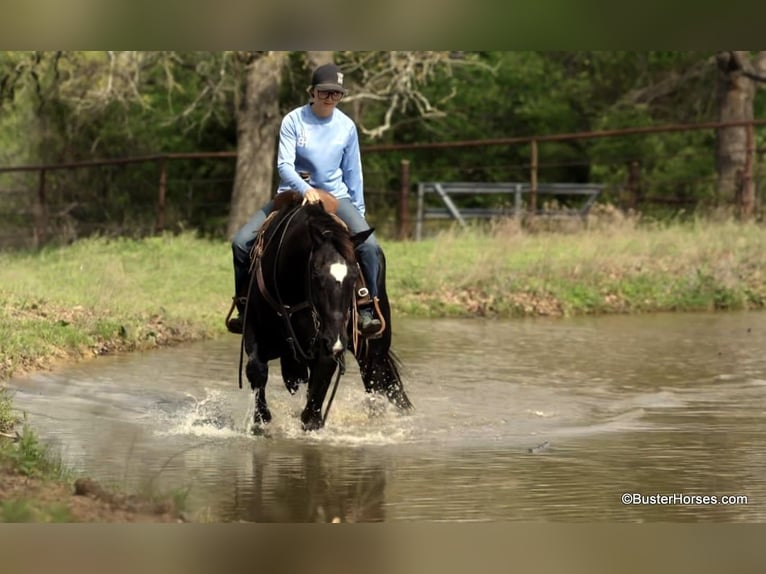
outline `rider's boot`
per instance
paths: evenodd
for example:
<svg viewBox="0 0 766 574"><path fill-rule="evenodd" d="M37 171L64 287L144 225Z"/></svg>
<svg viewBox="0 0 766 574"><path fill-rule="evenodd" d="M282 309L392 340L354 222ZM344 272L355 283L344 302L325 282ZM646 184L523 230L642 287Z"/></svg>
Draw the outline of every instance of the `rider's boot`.
<svg viewBox="0 0 766 574"><path fill-rule="evenodd" d="M243 334L244 312L246 302L246 298L234 296L233 300L237 310L237 315L229 318L226 323L226 326L229 332L236 334Z"/></svg>
<svg viewBox="0 0 766 574"><path fill-rule="evenodd" d="M382 325L381 321L375 315L374 305L370 303L359 307L358 320L358 327L363 336L369 336L377 334L380 330Z"/></svg>

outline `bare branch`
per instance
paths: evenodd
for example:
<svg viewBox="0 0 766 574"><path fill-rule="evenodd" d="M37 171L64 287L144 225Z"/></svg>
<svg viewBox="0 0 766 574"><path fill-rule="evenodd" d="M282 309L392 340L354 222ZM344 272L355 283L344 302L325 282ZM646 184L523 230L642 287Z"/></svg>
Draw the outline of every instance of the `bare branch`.
<svg viewBox="0 0 766 574"><path fill-rule="evenodd" d="M760 51L753 61L748 51L729 51L718 54L719 69L727 73L739 72L744 76L756 82L766 82L766 52Z"/></svg>
<svg viewBox="0 0 766 574"><path fill-rule="evenodd" d="M445 116L439 107L455 96L458 90L451 84L447 95L440 97L438 102L432 102L423 90L426 85L440 78L449 79L453 77L454 66L479 66L493 72L491 67L464 53L457 57L454 52L442 51L391 51L386 52L342 52L338 59L348 75L358 79L358 84L353 86L345 101L350 102L369 101L385 107L381 112L382 119L376 127L359 124L360 131L371 138L378 138L395 126L394 118L413 111L422 119L433 119Z"/></svg>
<svg viewBox="0 0 766 574"><path fill-rule="evenodd" d="M717 56L711 56L695 65L682 74L673 72L661 81L645 87L631 91L621 98L617 105L624 104L634 105L637 104L650 104L655 101L669 95L678 90L680 86L689 81L703 75L710 70L711 66L715 65L717 60Z"/></svg>

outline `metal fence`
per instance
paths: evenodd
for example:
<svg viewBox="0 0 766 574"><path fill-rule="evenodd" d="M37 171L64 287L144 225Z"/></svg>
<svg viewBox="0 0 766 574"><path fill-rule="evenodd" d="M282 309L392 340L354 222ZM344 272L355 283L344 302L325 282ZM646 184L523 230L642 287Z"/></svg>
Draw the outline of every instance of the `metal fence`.
<svg viewBox="0 0 766 574"><path fill-rule="evenodd" d="M714 136L717 129L744 129L748 132L747 169L741 176L743 186L751 184L757 214L763 209L762 167L764 154L756 148L758 132L766 120L740 122L676 125L593 132L481 140L364 146L362 151L368 218L382 236L404 238L413 237L418 202L416 190L422 182L517 182L526 184L534 211L537 191L547 184L568 183L598 185L602 191L599 199L626 209L648 210L656 206L672 209L694 208L702 197L715 197L715 153L712 145L688 147L670 157L654 157L641 146L649 137L671 139L679 134L700 132ZM0 247L35 247L52 241L65 242L93 234L141 236L166 230L195 229L209 236L224 237L235 173L236 152L198 152L55 164L0 167ZM649 172L649 166L670 160L701 167L696 175L683 179L668 179ZM597 158L591 153L561 154L562 146L569 150L608 138L618 141L623 154Z"/></svg>
<svg viewBox="0 0 766 574"><path fill-rule="evenodd" d="M426 223L430 220L452 219L464 228L468 226L468 219L490 220L511 217L521 222L530 216L550 218L577 217L585 221L593 205L603 190L603 186L595 184L539 183L534 191L530 183L514 182L486 183L479 182L419 182L417 188L417 209L415 219L415 240L422 240ZM460 198L466 196L479 196L488 197L496 201L479 206L462 207L458 205ZM443 204L438 206L427 206L429 195L437 197ZM538 206L537 198L548 198L553 201L542 201L542 205Z"/></svg>

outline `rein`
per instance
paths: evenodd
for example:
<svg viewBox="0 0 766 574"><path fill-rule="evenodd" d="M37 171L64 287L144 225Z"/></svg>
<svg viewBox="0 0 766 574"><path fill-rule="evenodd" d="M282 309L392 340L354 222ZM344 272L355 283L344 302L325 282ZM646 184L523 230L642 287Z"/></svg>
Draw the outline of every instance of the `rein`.
<svg viewBox="0 0 766 574"><path fill-rule="evenodd" d="M336 393L341 376L345 374L345 366L344 355L342 354L336 358L337 368L337 372L334 384L329 398L325 410L324 414L322 418L322 423L324 427L333 401Z"/></svg>

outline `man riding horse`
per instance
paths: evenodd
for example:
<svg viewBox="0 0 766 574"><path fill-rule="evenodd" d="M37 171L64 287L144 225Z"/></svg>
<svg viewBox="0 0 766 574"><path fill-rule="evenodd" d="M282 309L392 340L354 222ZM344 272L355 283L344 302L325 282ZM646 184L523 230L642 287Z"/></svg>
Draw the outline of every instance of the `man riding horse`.
<svg viewBox="0 0 766 574"><path fill-rule="evenodd" d="M307 405L301 417L305 430L321 428L327 415L320 412L332 373L343 373L343 353L351 345L367 392L382 394L402 412L413 408L400 380L398 361L391 350L390 308L385 290L385 258L365 217L362 170L357 130L353 121L335 106L344 97L343 73L332 63L315 69L309 89L310 102L290 112L283 119L280 129L278 163L280 182L276 198L266 204L239 230L232 242L235 278L235 299L226 322L229 331L243 334L243 349L249 357L246 372L255 396L254 423L258 426L271 420L265 394L269 360L280 358L283 381L293 394L301 383L308 383ZM290 258L280 251L280 245L293 250ZM350 258L341 244L345 241L350 248ZM321 267L322 253L330 267ZM256 243L255 258L251 269L251 254ZM348 322L349 317L358 316L355 325ZM275 219L264 225L276 208ZM270 273L270 284L260 274ZM328 299L319 301L320 290ZM235 307L239 315L230 319ZM363 288L358 282L363 277Z"/></svg>
<svg viewBox="0 0 766 574"><path fill-rule="evenodd" d="M293 110L283 118L280 129L277 166L280 176L279 193L289 190L298 191L309 204L320 201L319 190L325 190L337 199L336 215L346 224L352 235L371 229L365 218L362 168L357 130L353 120L336 107L346 93L343 73L335 64L319 66L314 72L308 91L310 98L308 103ZM227 320L227 328L234 333L242 333L243 314L248 283L251 250L259 230L274 207L273 199L261 209L238 231L232 242L235 282L235 304L238 315ZM373 233L357 247L357 255L368 292L358 314L359 331L365 336L381 335L383 325L375 310L375 303L379 296L377 281L379 270L379 247Z"/></svg>

